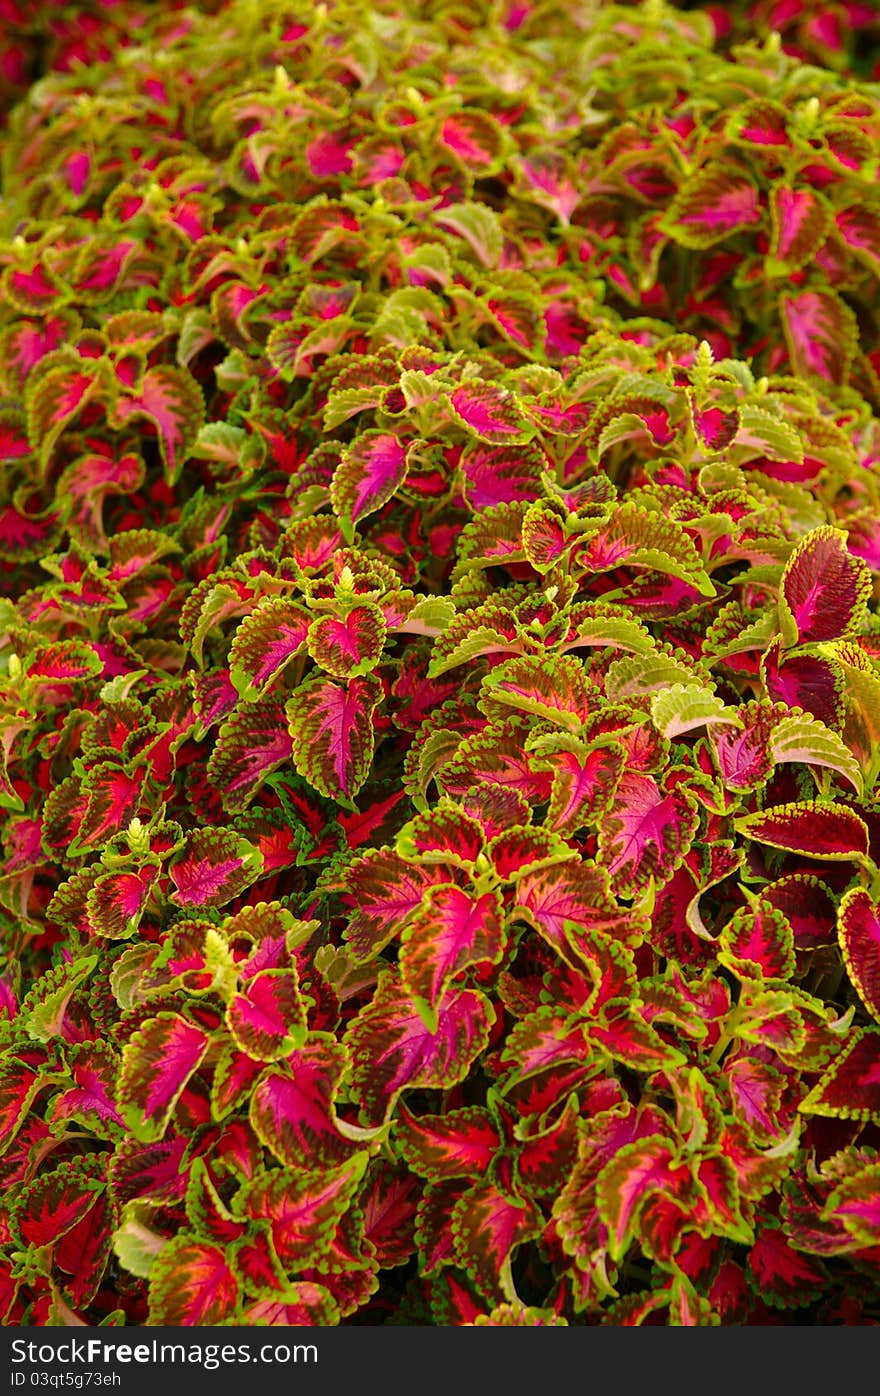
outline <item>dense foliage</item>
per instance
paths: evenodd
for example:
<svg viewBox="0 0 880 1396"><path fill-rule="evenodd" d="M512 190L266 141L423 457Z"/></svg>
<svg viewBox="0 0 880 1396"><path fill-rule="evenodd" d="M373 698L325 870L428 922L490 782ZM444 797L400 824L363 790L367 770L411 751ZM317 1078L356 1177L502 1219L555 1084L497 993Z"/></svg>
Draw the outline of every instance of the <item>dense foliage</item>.
<svg viewBox="0 0 880 1396"><path fill-rule="evenodd" d="M7 1324L875 1324L880 1322L880 306L880 93L874 6L799 3L676 10L663 4L256 2L42 6L2 0L5 115L0 236L0 1184L0 1319Z"/></svg>

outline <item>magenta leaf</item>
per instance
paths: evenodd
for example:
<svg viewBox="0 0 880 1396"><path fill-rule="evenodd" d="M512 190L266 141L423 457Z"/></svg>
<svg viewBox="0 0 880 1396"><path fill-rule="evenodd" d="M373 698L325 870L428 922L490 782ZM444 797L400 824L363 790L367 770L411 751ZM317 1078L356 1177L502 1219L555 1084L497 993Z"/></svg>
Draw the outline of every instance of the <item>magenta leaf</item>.
<svg viewBox="0 0 880 1396"><path fill-rule="evenodd" d="M880 1021L880 907L864 888L852 888L845 893L838 908L837 930L841 950L850 979L865 1006L874 1019Z"/></svg>
<svg viewBox="0 0 880 1396"><path fill-rule="evenodd" d="M665 795L652 776L635 772L624 772L600 829L599 844L603 862L612 875L618 895L634 895L645 888L652 876L658 884L666 881L680 864L689 848L698 824L698 813L693 803L680 787Z"/></svg>
<svg viewBox="0 0 880 1396"><path fill-rule="evenodd" d="M524 444L532 437L534 430L529 424L515 397L509 390L494 384L479 381L455 389L448 397L457 420L482 441L492 444L505 445Z"/></svg>
<svg viewBox="0 0 880 1396"><path fill-rule="evenodd" d="M169 866L169 874L175 889L170 898L181 907L206 907L223 905L237 895L260 875L262 868L262 857L257 848L232 830L215 827L195 830L188 834L178 858Z"/></svg>
<svg viewBox="0 0 880 1396"><path fill-rule="evenodd" d="M307 1032L306 1005L301 995L296 969L267 969L256 974L246 982L242 991L231 999L227 1007L226 1020L237 1045L252 1058L264 1061L274 1061L288 1056L294 1049L302 1046Z"/></svg>
<svg viewBox="0 0 880 1396"><path fill-rule="evenodd" d="M330 488L333 507L347 540L352 542L354 525L363 517L376 511L389 501L406 478L412 448L390 433L372 430L361 433L353 444L344 453L334 473Z"/></svg>
<svg viewBox="0 0 880 1396"><path fill-rule="evenodd" d="M266 1068L254 1087L250 1105L250 1121L259 1138L281 1163L289 1167L299 1167L306 1158L334 1166L350 1154L353 1146L340 1132L335 1113L335 1102L347 1059L341 1047L327 1034L311 1034L304 1043L290 1051L282 1065Z"/></svg>
<svg viewBox="0 0 880 1396"><path fill-rule="evenodd" d="M449 882L449 870L442 865L425 866L410 861L387 847L368 853L353 862L346 871L345 884L353 909L343 937L358 960L370 960L399 932L402 922L421 905L430 887Z"/></svg>
<svg viewBox="0 0 880 1396"><path fill-rule="evenodd" d="M220 791L225 809L234 813L245 809L268 776L291 757L293 744L284 710L280 703L270 696L237 708L221 726L207 765L207 775L213 786Z"/></svg>
<svg viewBox="0 0 880 1396"><path fill-rule="evenodd" d="M835 640L857 631L862 623L871 590L871 575L867 563L848 551L846 533L828 525L813 530L800 541L785 565L780 590L780 626L786 646Z"/></svg>
<svg viewBox="0 0 880 1396"><path fill-rule="evenodd" d="M479 511L497 504L523 499L538 499L541 492L540 475L545 466L543 454L534 443L524 443L518 446L473 444L464 450L459 460L459 466L463 479L464 496L471 510Z"/></svg>
<svg viewBox="0 0 880 1396"><path fill-rule="evenodd" d="M497 893L488 892L474 898L457 886L430 887L418 910L402 931L399 962L403 984L420 1007L427 1025L437 1028L436 1007L454 979L471 966L496 964L501 958L506 945L501 900Z"/></svg>
<svg viewBox="0 0 880 1396"><path fill-rule="evenodd" d="M808 187L796 189L780 184L771 193L770 207L773 236L771 243L771 269L789 272L795 271L809 262L824 242L830 227L830 216L827 206L815 190Z"/></svg>
<svg viewBox="0 0 880 1396"><path fill-rule="evenodd" d="M327 615L318 617L310 623L307 642L308 651L319 667L336 678L349 679L371 672L377 665L385 645L387 623L379 606L366 602L355 606L343 616Z"/></svg>
<svg viewBox="0 0 880 1396"><path fill-rule="evenodd" d="M374 748L373 714L382 696L381 685L371 676L354 677L345 685L323 678L313 679L300 687L288 702L287 711L292 742L292 758L298 772L320 793L331 798L351 800L364 783L370 770Z"/></svg>
<svg viewBox="0 0 880 1396"><path fill-rule="evenodd" d="M663 222L664 231L687 248L705 248L724 239L732 232L759 223L761 215L758 193L748 176L727 169L709 167L694 175L678 194Z"/></svg>
<svg viewBox="0 0 880 1396"><path fill-rule="evenodd" d="M162 1138L175 1107L190 1078L198 1068L208 1050L209 1036L174 1012L163 1012L150 1019L129 1038L123 1050L116 1104L135 1137L146 1142Z"/></svg>
<svg viewBox="0 0 880 1396"><path fill-rule="evenodd" d="M250 1184L237 1210L246 1218L267 1220L274 1250L287 1273L319 1264L330 1248L338 1225L351 1205L365 1168L368 1155L360 1153L336 1167L328 1167L318 1171L306 1171L301 1168L264 1171Z"/></svg>
<svg viewBox="0 0 880 1396"><path fill-rule="evenodd" d="M452 1086L463 1079L488 1042L489 1031L496 1013L484 995L467 989L447 991L436 1005L436 1028L432 1031L426 1027L416 1003L390 970L383 975L369 1004L354 1017L344 1037L353 1059L351 1088L368 1126L384 1123L402 1090Z"/></svg>
<svg viewBox="0 0 880 1396"><path fill-rule="evenodd" d="M134 419L141 418L152 422L157 430L160 450L168 482L172 484L178 479L188 452L195 442L204 419L204 403L201 390L195 380L187 370L170 365L158 365L147 370L141 379L136 392L130 396L119 395L113 408L113 421L120 427Z"/></svg>
<svg viewBox="0 0 880 1396"><path fill-rule="evenodd" d="M233 639L229 654L229 677L244 702L251 702L263 696L267 688L289 663L304 649L311 619L309 612L301 605L285 597L264 597L253 612L242 620Z"/></svg>
<svg viewBox="0 0 880 1396"><path fill-rule="evenodd" d="M784 915L765 900L759 898L753 906L739 908L721 933L721 961L739 975L751 976L757 974L774 979L787 979L795 969L794 937L791 926Z"/></svg>
<svg viewBox="0 0 880 1396"><path fill-rule="evenodd" d="M815 376L834 383L844 381L857 343L858 333L856 318L850 307L831 290L784 294L780 299L782 323L794 371L806 377Z"/></svg>
<svg viewBox="0 0 880 1396"><path fill-rule="evenodd" d="M642 1211L658 1193L671 1202L678 1202L682 1211L691 1210L696 1199L694 1186L689 1169L677 1160L676 1155L668 1140L659 1135L652 1135L623 1146L604 1167L596 1179L596 1196L598 1209L608 1230L608 1251L616 1259L625 1253L635 1233Z"/></svg>

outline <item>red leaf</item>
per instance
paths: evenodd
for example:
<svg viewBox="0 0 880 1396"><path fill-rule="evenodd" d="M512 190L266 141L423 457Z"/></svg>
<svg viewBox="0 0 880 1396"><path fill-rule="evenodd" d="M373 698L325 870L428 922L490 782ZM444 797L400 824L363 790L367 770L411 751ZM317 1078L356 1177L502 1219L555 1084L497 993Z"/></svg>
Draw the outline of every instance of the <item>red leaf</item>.
<svg viewBox="0 0 880 1396"><path fill-rule="evenodd" d="M844 894L839 906L837 926L839 942L850 979L870 1014L880 1022L880 907L864 888L852 888Z"/></svg>
<svg viewBox="0 0 880 1396"><path fill-rule="evenodd" d="M821 291L804 291L797 294L785 294L779 299L782 322L794 371L806 377L814 375L836 384L845 381L858 337L856 316L850 307L831 290Z"/></svg>
<svg viewBox="0 0 880 1396"><path fill-rule="evenodd" d="M217 1246L196 1241L185 1233L170 1241L157 1255L150 1273L150 1321L154 1324L178 1327L195 1327L222 1322L235 1312L239 1294L238 1283L228 1263L224 1250Z"/></svg>
<svg viewBox="0 0 880 1396"><path fill-rule="evenodd" d="M497 893L489 892L473 898L457 886L441 886L429 890L420 908L402 932L399 962L403 983L415 999L426 1006L426 1021L433 1022L436 1006L453 980L470 966L498 963L503 954L506 942L500 898Z"/></svg>
<svg viewBox="0 0 880 1396"><path fill-rule="evenodd" d="M869 849L868 829L861 817L845 805L829 802L808 801L800 803L772 807L735 820L734 828L747 838L773 847L798 853L814 858L833 860L862 860L867 858Z"/></svg>
<svg viewBox="0 0 880 1396"><path fill-rule="evenodd" d="M124 1049L118 1092L118 1106L137 1138L147 1141L159 1138L164 1132L178 1099L204 1057L209 1043L209 1036L174 1012L163 1012L150 1019L130 1037Z"/></svg>
<svg viewBox="0 0 880 1396"><path fill-rule="evenodd" d="M852 1039L832 1062L818 1082L801 1102L798 1108L803 1113L880 1123L880 1029L867 1028L858 1030Z"/></svg>
<svg viewBox="0 0 880 1396"><path fill-rule="evenodd" d="M479 1177L487 1171L502 1143L498 1130L487 1111L481 1107L469 1107L450 1111L442 1115L413 1115L401 1105L396 1117L394 1139L409 1167L421 1176L434 1181L455 1177Z"/></svg>
<svg viewBox="0 0 880 1396"><path fill-rule="evenodd" d="M266 1068L253 1091L249 1118L259 1138L283 1164L296 1168L306 1159L335 1164L352 1152L352 1145L339 1131L334 1111L334 1101L346 1062L345 1054L335 1041L323 1034L312 1034L304 1045L289 1054L283 1066Z"/></svg>
<svg viewBox="0 0 880 1396"><path fill-rule="evenodd" d="M509 1265L518 1246L537 1234L542 1224L541 1213L531 1200L514 1200L490 1182L480 1182L471 1187L457 1202L452 1212L452 1231L458 1260L490 1302L500 1301L504 1294L502 1275Z"/></svg>
<svg viewBox="0 0 880 1396"><path fill-rule="evenodd" d="M256 1060L271 1061L287 1056L294 1048L302 1046L307 1030L306 1005L300 993L296 969L267 969L248 979L243 992L234 996L227 1007L227 1023L238 1046Z"/></svg>
<svg viewBox="0 0 880 1396"><path fill-rule="evenodd" d="M400 1092L407 1089L448 1087L462 1081L488 1042L490 1028L496 1014L484 996L471 990L448 991L436 1006L436 1030L428 1031L415 1003L391 970L383 975L370 1003L351 1021L345 1036L354 1060L350 1089L360 1104L365 1123L372 1126L384 1122Z"/></svg>
<svg viewBox="0 0 880 1396"><path fill-rule="evenodd" d="M870 569L862 559L849 553L846 533L828 525L809 532L795 548L784 569L780 593L780 621L784 640L788 646L837 640L858 630L863 620L872 585Z"/></svg>

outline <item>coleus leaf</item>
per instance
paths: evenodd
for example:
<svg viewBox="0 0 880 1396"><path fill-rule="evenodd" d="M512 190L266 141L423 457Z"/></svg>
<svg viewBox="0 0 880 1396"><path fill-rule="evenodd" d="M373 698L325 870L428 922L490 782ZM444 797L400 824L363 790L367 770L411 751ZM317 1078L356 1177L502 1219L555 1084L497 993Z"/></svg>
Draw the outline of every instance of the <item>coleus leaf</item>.
<svg viewBox="0 0 880 1396"><path fill-rule="evenodd" d="M782 275L796 271L810 262L823 244L830 228L831 220L828 206L820 194L810 187L793 188L780 183L771 190L770 209L772 232L767 273Z"/></svg>
<svg viewBox="0 0 880 1396"><path fill-rule="evenodd" d="M135 418L147 419L156 426L160 452L169 484L174 484L178 479L188 452L196 440L203 423L205 407L201 389L188 370L173 365L159 364L144 373L135 392L130 395L119 395L113 406L112 423L119 428Z"/></svg>
<svg viewBox="0 0 880 1396"><path fill-rule="evenodd" d="M126 828L140 806L146 782L146 773L142 771L131 773L112 762L102 762L90 768L83 783L83 793L87 800L86 808L78 826L76 837L70 845L70 853L76 855L97 844L102 844Z"/></svg>
<svg viewBox="0 0 880 1396"><path fill-rule="evenodd" d="M831 729L839 728L843 720L845 683L843 671L836 661L816 654L796 652L784 653L781 639L769 644L761 657L760 666L761 677L769 697L779 703L805 710Z"/></svg>
<svg viewBox="0 0 880 1396"><path fill-rule="evenodd" d="M868 1011L876 1020L880 1022L880 907L866 889L856 887L848 890L840 901L837 918L837 935L849 977Z"/></svg>
<svg viewBox="0 0 880 1396"><path fill-rule="evenodd" d="M430 887L449 882L449 869L443 866L423 866L388 847L383 847L355 860L348 868L345 877L345 886L355 907L342 936L357 959L363 961L373 958L398 933L405 919L419 908Z"/></svg>
<svg viewBox="0 0 880 1396"><path fill-rule="evenodd" d="M4 1054L4 1059L0 1063L0 1149L4 1150L28 1118L28 1109L34 1097L44 1084L44 1078L32 1065L15 1059L10 1055Z"/></svg>
<svg viewBox="0 0 880 1396"><path fill-rule="evenodd" d="M832 289L785 294L780 299L780 314L794 372L806 377L817 376L834 384L845 381L858 339L858 326L854 311Z"/></svg>
<svg viewBox="0 0 880 1396"><path fill-rule="evenodd" d="M869 846L867 826L860 816L847 806L838 803L813 801L771 807L734 820L735 829L749 839L781 849L820 859L863 861L867 859Z"/></svg>
<svg viewBox="0 0 880 1396"><path fill-rule="evenodd" d="M822 1221L842 1222L848 1234L865 1246L875 1247L880 1241L880 1169L877 1164L870 1164L853 1176L845 1178L829 1195L822 1212Z"/></svg>
<svg viewBox="0 0 880 1396"><path fill-rule="evenodd" d="M808 533L797 545L786 564L780 586L779 606L780 628L786 646L835 640L858 631L862 624L871 589L871 573L864 560L850 553L847 547L847 536L844 531L830 526L823 526Z"/></svg>
<svg viewBox="0 0 880 1396"><path fill-rule="evenodd" d="M333 1327L338 1325L342 1316L334 1298L326 1286L309 1281L300 1281L286 1285L270 1297L255 1300L241 1311L243 1324L278 1326Z"/></svg>
<svg viewBox="0 0 880 1396"><path fill-rule="evenodd" d="M81 367L78 360L48 368L36 379L32 376L25 389L28 437L43 468L47 466L60 435L91 402L104 395L106 386L103 373L93 366Z"/></svg>
<svg viewBox="0 0 880 1396"><path fill-rule="evenodd" d="M124 1123L115 1106L115 1088L119 1065L117 1055L108 1045L100 1042L75 1044L66 1050L72 1082L52 1098L48 1119L53 1125L65 1121L77 1121L86 1125L98 1138L112 1135L114 1126Z"/></svg>
<svg viewBox="0 0 880 1396"><path fill-rule="evenodd" d="M607 809L626 765L627 756L623 746L607 737L588 744L569 734L540 734L529 739L528 746L537 768L551 772L553 777L546 818L546 827L568 837L580 828L597 826Z"/></svg>
<svg viewBox="0 0 880 1396"><path fill-rule="evenodd" d="M34 1041L49 1042L52 1038L65 1036L67 1009L73 997L94 971L100 961L97 955L80 955L73 959L62 963L40 976L20 1004L19 1015L29 1038Z"/></svg>
<svg viewBox="0 0 880 1396"><path fill-rule="evenodd" d="M799 1103L798 1109L801 1113L880 1123L880 1029L871 1027L855 1031L846 1045L836 1056L815 1085Z"/></svg>
<svg viewBox="0 0 880 1396"><path fill-rule="evenodd" d="M39 1247L55 1242L81 1224L107 1189L96 1159L92 1156L68 1161L24 1185L16 1199L13 1223L16 1233L25 1244Z"/></svg>
<svg viewBox="0 0 880 1396"><path fill-rule="evenodd" d="M833 943L836 937L836 920L835 901L827 885L811 874L790 874L762 888L762 897L783 913L792 927L796 949L808 949Z"/></svg>
<svg viewBox="0 0 880 1396"><path fill-rule="evenodd" d="M779 722L770 735L769 753L775 763L795 762L807 766L821 766L835 771L851 784L857 795L862 796L864 783L859 763L847 746L837 734L809 714L793 714Z"/></svg>
<svg viewBox="0 0 880 1396"><path fill-rule="evenodd" d="M478 897L469 896L460 886L441 886L429 889L421 906L401 932L399 963L403 984L422 1014L426 1025L434 1032L437 1027L437 1006L454 980L468 967L497 964L506 946L501 899L497 893L487 892Z"/></svg>
<svg viewBox="0 0 880 1396"><path fill-rule="evenodd" d="M209 1035L174 1012L163 1012L150 1019L129 1038L123 1050L117 1098L117 1105L135 1137L145 1142L161 1138L181 1095L206 1054L209 1044Z"/></svg>
<svg viewBox="0 0 880 1396"><path fill-rule="evenodd" d="M528 713L575 732L579 730L597 701L599 695L591 687L583 665L572 656L537 656L525 655L508 660L496 666L482 679L480 707L491 720L504 720L511 708Z"/></svg>
<svg viewBox="0 0 880 1396"><path fill-rule="evenodd" d="M429 678L436 678L458 665L468 663L482 655L497 654L513 654L521 652L524 644L513 612L490 601L455 616L444 633L433 646L428 672Z"/></svg>
<svg viewBox="0 0 880 1396"><path fill-rule="evenodd" d="M855 203L848 206L835 215L835 224L837 233L858 259L862 262L876 275L880 272L880 227L878 223L877 212L865 203Z"/></svg>
<svg viewBox="0 0 880 1396"><path fill-rule="evenodd" d="M422 1182L404 1166L393 1164L384 1160L374 1160L358 1203L364 1214L364 1237L374 1249L380 1267L385 1268L406 1263L415 1250L414 1228L418 1202L422 1194Z"/></svg>
<svg viewBox="0 0 880 1396"><path fill-rule="evenodd" d="M371 1000L349 1024L344 1040L352 1055L351 1093L360 1103L364 1121L370 1125L383 1123L401 1092L408 1089L448 1087L462 1081L487 1043L496 1012L485 996L472 990L449 990L436 1004L436 1029L428 1030L411 995L406 992L393 970L384 972Z"/></svg>
<svg viewBox="0 0 880 1396"><path fill-rule="evenodd" d="M313 1033L288 1054L283 1064L263 1071L251 1094L249 1119L258 1137L281 1163L297 1169L308 1159L334 1165L352 1152L352 1141L341 1132L335 1109L335 1103L348 1059L344 1050L329 1034Z"/></svg>
<svg viewBox="0 0 880 1396"><path fill-rule="evenodd" d="M803 439L792 424L777 410L775 413L751 403L744 403L740 409L740 425L731 447L731 452L735 460L749 460L756 456L786 462L802 463L804 455Z"/></svg>
<svg viewBox="0 0 880 1396"><path fill-rule="evenodd" d="M783 1128L777 1116L785 1082L781 1073L759 1059L744 1055L725 1061L724 1072L728 1084L733 1110L758 1140L778 1141Z"/></svg>
<svg viewBox="0 0 880 1396"><path fill-rule="evenodd" d="M312 616L302 605L286 597L270 596L261 598L253 612L242 620L233 638L228 657L229 677L243 700L249 703L261 697L290 661L304 650Z"/></svg>
<svg viewBox="0 0 880 1396"><path fill-rule="evenodd" d="M687 181L673 201L660 226L666 234L686 247L698 249L709 247L727 237L730 233L760 223L761 214L758 193L747 173L710 166L700 171Z"/></svg>
<svg viewBox="0 0 880 1396"><path fill-rule="evenodd" d="M599 844L602 861L614 878L618 895L636 895L645 889L651 877L661 884L675 871L687 852L698 826L698 813L693 802L682 788L673 788L667 795L652 776L636 772L625 772L621 778L599 832Z"/></svg>
<svg viewBox="0 0 880 1396"><path fill-rule="evenodd" d="M574 604L569 611L569 629L561 647L563 652L576 648L607 648L618 649L640 655L649 655L655 653L655 642L647 629L642 623L628 615L622 606L615 607L605 603L588 601Z"/></svg>
<svg viewBox="0 0 880 1396"><path fill-rule="evenodd" d="M401 1104L395 1119L393 1137L395 1146L411 1169L422 1177L434 1181L458 1177L478 1178L486 1173L502 1143L501 1136L489 1112L483 1107L467 1107L451 1110L441 1115L413 1115Z"/></svg>
<svg viewBox="0 0 880 1396"><path fill-rule="evenodd" d="M653 1196L659 1193L669 1201L677 1203L683 1213L691 1209L696 1199L691 1173L687 1165L679 1161L670 1142L661 1135L651 1135L623 1146L602 1169L596 1180L596 1206L608 1230L608 1252L616 1260L624 1255L637 1232L640 1215Z"/></svg>
<svg viewBox="0 0 880 1396"><path fill-rule="evenodd" d="M158 860L146 863L135 872L110 872L99 877L86 896L86 919L91 930L96 934L114 939L128 938L135 933L159 876L160 866Z"/></svg>
<svg viewBox="0 0 880 1396"><path fill-rule="evenodd" d="M334 511L347 542L353 542L355 524L363 517L378 510L391 499L406 478L412 456L418 443L407 443L390 433L370 429L359 434L355 442L344 452L331 480L330 495Z"/></svg>
<svg viewBox="0 0 880 1396"><path fill-rule="evenodd" d="M480 263L489 270L497 265L502 253L504 237L501 223L497 213L489 205L473 202L463 202L449 205L436 211L433 216L436 222L451 229L465 240Z"/></svg>
<svg viewBox="0 0 880 1396"><path fill-rule="evenodd" d="M260 875L263 861L259 850L233 830L215 827L193 830L187 834L179 857L169 865L169 875L175 887L170 899L181 907L207 907L223 905L237 895Z"/></svg>
<svg viewBox="0 0 880 1396"><path fill-rule="evenodd" d="M645 509L630 501L626 501L614 509L608 521L590 529L574 554L574 567L589 573L598 573L621 567L653 570L678 579L695 588L699 594L712 597L716 589L704 568L702 558L692 538L676 520L664 516L661 512Z"/></svg>
<svg viewBox="0 0 880 1396"><path fill-rule="evenodd" d="M193 1239L190 1235L183 1233L171 1239L159 1252L150 1268L149 1285L150 1316L153 1323L177 1327L193 1327L222 1323L235 1313L239 1299L239 1285L223 1247Z"/></svg>
<svg viewBox="0 0 880 1396"><path fill-rule="evenodd" d="M535 433L512 391L500 385L482 381L472 381L450 392L448 400L456 420L475 436L491 445L512 446L528 442Z"/></svg>
<svg viewBox="0 0 880 1396"><path fill-rule="evenodd" d="M501 1298L508 1287L505 1282L516 1250L522 1243L538 1234L543 1222L540 1210L531 1199L514 1199L491 1182L482 1180L472 1185L456 1203L452 1213L451 1225L456 1257L481 1292L492 1302Z"/></svg>
<svg viewBox="0 0 880 1396"><path fill-rule="evenodd" d="M312 620L308 633L307 642L308 651L320 668L336 678L351 679L371 672L377 665L385 645L386 623L381 608L368 601L352 607L345 615L323 615Z"/></svg>
<svg viewBox="0 0 880 1396"><path fill-rule="evenodd" d="M362 1151L336 1167L305 1171L301 1167L269 1171L258 1175L236 1200L235 1212L244 1219L268 1219L274 1250L287 1273L320 1265L331 1245L338 1226L351 1205L364 1173L369 1155Z"/></svg>
<svg viewBox="0 0 880 1396"><path fill-rule="evenodd" d="M231 998L226 1009L226 1022L237 1045L252 1058L264 1061L273 1061L288 1057L293 1050L302 1047L308 1030L306 1003L301 993L296 968L267 969L253 975L242 987L242 991Z"/></svg>
<svg viewBox="0 0 880 1396"><path fill-rule="evenodd" d="M753 906L739 908L720 934L721 952L718 958L737 974L752 975L756 970L763 976L774 979L787 979L795 969L794 939L792 929L784 915L765 900L759 898Z"/></svg>
<svg viewBox="0 0 880 1396"><path fill-rule="evenodd" d="M374 747L373 714L382 696L382 686L372 674L353 678L344 685L323 677L313 679L300 686L287 703L287 713L292 742L292 758L298 772L322 795L341 800L351 800L365 782L372 763Z"/></svg>
<svg viewBox="0 0 880 1396"><path fill-rule="evenodd" d="M725 704L721 698L702 685L676 683L653 695L651 701L651 714L652 720L660 733L667 738L675 737L698 728L719 723L739 727L741 723L736 711Z"/></svg>
<svg viewBox="0 0 880 1396"><path fill-rule="evenodd" d="M495 445L473 444L465 448L459 459L465 501L473 511L479 511L499 503L538 498L541 492L540 478L546 462L543 453L534 443L524 442L514 446L509 444Z"/></svg>
<svg viewBox="0 0 880 1396"><path fill-rule="evenodd" d="M246 808L268 775L291 758L293 744L284 709L275 698L267 696L237 708L220 727L206 769L208 780L220 792L225 808L234 813Z"/></svg>
<svg viewBox="0 0 880 1396"><path fill-rule="evenodd" d="M183 1136L172 1135L169 1139L142 1144L130 1135L119 1143L107 1166L111 1193L119 1207L137 1199L173 1202L183 1200L188 1175L182 1159L188 1142Z"/></svg>
<svg viewBox="0 0 880 1396"><path fill-rule="evenodd" d="M762 1298L771 1305L784 1308L804 1306L812 1302L826 1288L828 1275L824 1265L816 1257L805 1255L793 1247L780 1227L764 1225L748 1255L748 1269Z"/></svg>

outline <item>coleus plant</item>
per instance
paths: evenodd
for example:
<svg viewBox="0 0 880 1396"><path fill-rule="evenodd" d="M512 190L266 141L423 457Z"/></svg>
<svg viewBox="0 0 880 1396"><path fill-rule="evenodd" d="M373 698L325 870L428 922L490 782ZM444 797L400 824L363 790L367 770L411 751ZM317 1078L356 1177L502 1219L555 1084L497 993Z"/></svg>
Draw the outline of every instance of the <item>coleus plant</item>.
<svg viewBox="0 0 880 1396"><path fill-rule="evenodd" d="M718 56L705 14L610 6L586 22L568 6L330 7L241 3L197 15L102 6L103 22L140 40L43 80L11 115L5 156L0 365L2 633L0 1173L10 1206L0 1228L0 1315L6 1324L723 1324L880 1322L880 837L879 432L875 359L877 92L799 64L772 41Z"/></svg>

